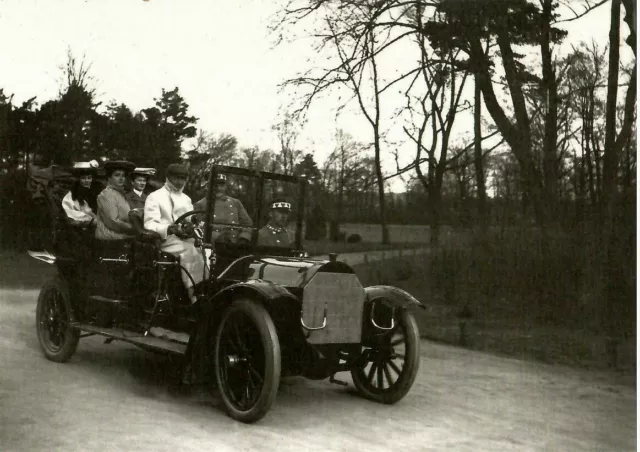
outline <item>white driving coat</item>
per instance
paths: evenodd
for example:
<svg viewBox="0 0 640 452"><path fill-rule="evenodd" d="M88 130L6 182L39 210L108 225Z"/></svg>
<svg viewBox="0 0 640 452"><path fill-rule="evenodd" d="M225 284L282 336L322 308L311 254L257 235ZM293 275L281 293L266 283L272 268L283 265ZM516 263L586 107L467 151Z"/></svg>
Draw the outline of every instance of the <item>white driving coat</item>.
<svg viewBox="0 0 640 452"><path fill-rule="evenodd" d="M176 190L167 180L164 186L148 195L145 202L144 215L144 228L159 233L163 240L161 246L162 250L179 257L181 265L187 270L196 284L203 280L203 276L207 277L205 262L201 252L194 246L193 239L183 240L172 234L168 235L167 230L170 225L183 214L194 209L190 198L180 190ZM186 288L190 289L193 284L185 272L181 270L181 276Z"/></svg>

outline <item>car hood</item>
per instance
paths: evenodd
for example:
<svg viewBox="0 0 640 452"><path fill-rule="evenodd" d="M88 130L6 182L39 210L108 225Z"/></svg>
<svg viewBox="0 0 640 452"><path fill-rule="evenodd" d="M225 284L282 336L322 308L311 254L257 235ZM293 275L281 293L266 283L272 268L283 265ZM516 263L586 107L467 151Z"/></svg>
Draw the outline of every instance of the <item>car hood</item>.
<svg viewBox="0 0 640 452"><path fill-rule="evenodd" d="M257 259L250 263L247 276L247 280L265 280L286 287L297 287L302 289L320 269L329 264L329 261L322 261L306 259L273 257L267 258L266 257Z"/></svg>

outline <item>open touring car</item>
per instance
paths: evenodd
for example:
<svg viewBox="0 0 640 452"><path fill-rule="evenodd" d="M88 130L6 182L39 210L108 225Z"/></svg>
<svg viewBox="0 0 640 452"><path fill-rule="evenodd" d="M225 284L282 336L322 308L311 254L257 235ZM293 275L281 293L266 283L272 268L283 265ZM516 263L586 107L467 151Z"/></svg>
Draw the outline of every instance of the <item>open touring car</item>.
<svg viewBox="0 0 640 452"><path fill-rule="evenodd" d="M54 200L49 204L54 213L54 238L52 251L30 251L31 256L57 266L57 275L42 287L37 303L36 318L37 335L45 356L52 361L65 362L74 354L80 338L90 335L104 335L107 343L116 340L126 341L146 350L176 355L182 358L203 383L217 388L229 416L243 422L253 422L262 418L274 403L281 377L299 375L312 379L327 379L342 384L335 376L338 372L350 372L359 394L378 402L392 404L403 398L412 387L419 365L419 335L411 309L422 304L405 291L389 286L363 287L352 268L332 256L327 261L308 258L302 248L306 181L292 176L227 167L214 167L209 175L207 211L190 212L177 219L177 223L190 223L197 236L196 242L210 268L209 277L197 285L198 302L191 304L180 278L183 268L175 257L161 251L156 238L141 231L136 239L106 242L95 241L91 231L68 223ZM211 240L213 228L233 230L239 225L212 223L215 208L213 182L218 171L226 173L253 219L250 242ZM258 243L258 227L265 223L267 201L275 193L284 193L293 201L294 243L285 247L265 247ZM156 327L168 332L161 336L149 334Z"/></svg>

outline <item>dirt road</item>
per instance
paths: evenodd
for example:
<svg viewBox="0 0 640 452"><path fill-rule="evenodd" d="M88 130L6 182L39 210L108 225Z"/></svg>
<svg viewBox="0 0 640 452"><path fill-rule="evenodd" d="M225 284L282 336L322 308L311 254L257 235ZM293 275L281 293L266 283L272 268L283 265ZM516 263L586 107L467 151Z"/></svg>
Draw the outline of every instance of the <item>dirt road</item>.
<svg viewBox="0 0 640 452"><path fill-rule="evenodd" d="M105 346L98 337L82 339L77 353L68 364L55 364L44 359L38 347L34 325L36 290L8 289L0 291L0 451L135 451L249 451L354 450L379 451L393 450L416 451L576 450L609 451L636 450L636 389L606 375L503 358L422 341L422 364L415 386L404 400L393 406L383 406L358 398L351 388L297 378L283 380L273 410L258 424L247 426L231 420L223 413L220 400L203 390L190 395L172 395L168 388L171 365L166 359L117 342Z"/></svg>

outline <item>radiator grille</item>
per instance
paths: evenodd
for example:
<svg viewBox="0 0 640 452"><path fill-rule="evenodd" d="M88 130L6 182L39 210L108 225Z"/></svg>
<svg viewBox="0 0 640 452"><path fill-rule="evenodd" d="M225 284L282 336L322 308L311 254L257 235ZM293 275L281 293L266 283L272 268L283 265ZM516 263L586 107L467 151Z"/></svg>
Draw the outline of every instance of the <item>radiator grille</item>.
<svg viewBox="0 0 640 452"><path fill-rule="evenodd" d="M308 342L314 344L345 343L361 343L363 306L365 298L364 290L359 280L355 274L332 273L318 272L304 288L302 308L302 317L307 327L319 327L323 322L325 307L327 312L327 323L324 329L310 332Z"/></svg>

